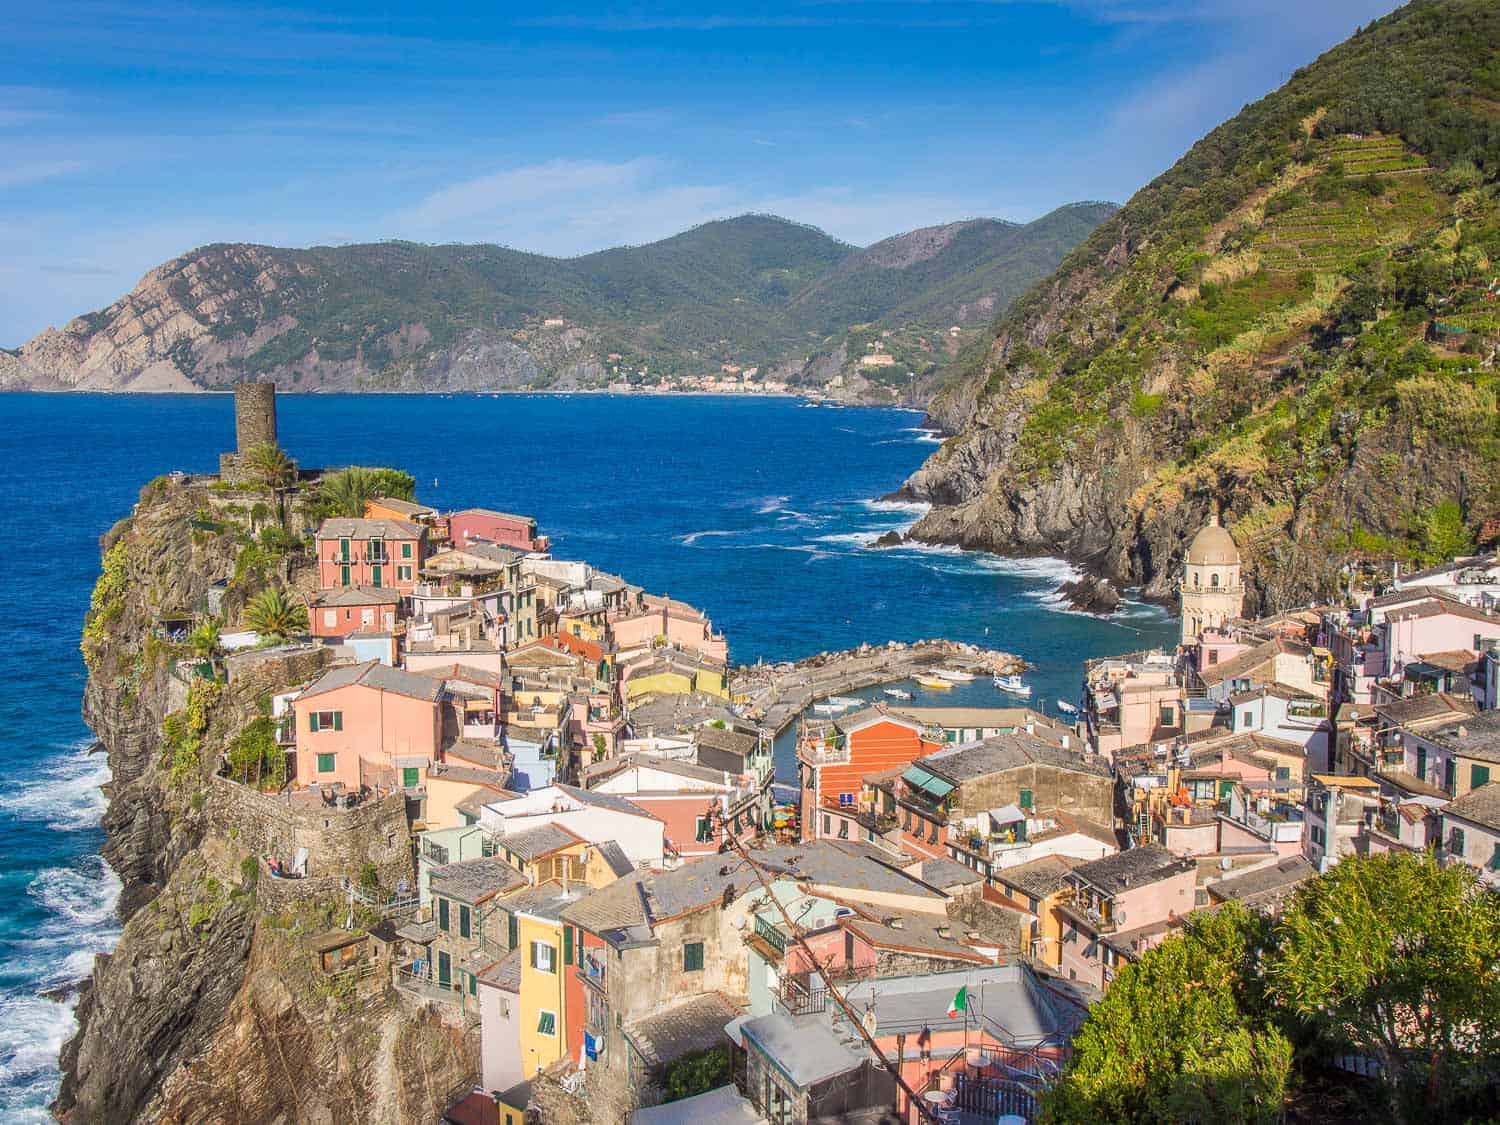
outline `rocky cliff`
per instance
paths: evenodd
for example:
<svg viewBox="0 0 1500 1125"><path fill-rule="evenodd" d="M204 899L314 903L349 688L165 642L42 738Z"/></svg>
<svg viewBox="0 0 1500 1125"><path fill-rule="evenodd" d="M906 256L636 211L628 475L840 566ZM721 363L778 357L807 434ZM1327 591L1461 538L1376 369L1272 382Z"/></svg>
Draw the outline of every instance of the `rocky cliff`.
<svg viewBox="0 0 1500 1125"><path fill-rule="evenodd" d="M341 894L285 899L260 877L261 799L216 776L222 753L267 706L270 694L311 676L326 658L323 649L290 649L241 666L227 681L198 677L189 647L160 630L159 621L200 607L213 581L228 578L224 614L232 625L244 601L271 573L295 586L301 576L296 556L268 562L241 522L256 500L248 494L211 490L204 481L161 478L145 488L133 512L103 538L103 564L82 641L89 676L83 708L111 763L105 854L122 879L123 934L115 951L98 959L78 1005L79 1031L62 1052L64 1079L55 1109L69 1123L177 1120L430 1122L454 1087L474 1074L474 1044L400 1008L385 988L335 989L313 972L306 936L345 920ZM380 823L369 847L371 858L383 859L392 831L409 866L403 808L393 825Z"/></svg>
<svg viewBox="0 0 1500 1125"><path fill-rule="evenodd" d="M491 246L431 246L391 243L297 250L238 244L205 246L159 266L111 306L46 330L14 351L0 351L0 389L165 391L221 388L239 379L270 377L287 390L386 391L574 390L755 368L819 385L842 369L856 377L859 357L876 344L900 355L899 387L907 390L909 369L925 376L948 364L959 345L1066 254L1114 207L1079 203L1025 225L978 219L908 233L860 251L802 224L755 215L705 225L661 242L562 260ZM889 397L897 384L872 379L868 388ZM851 357L848 336L855 327L862 334Z"/></svg>
<svg viewBox="0 0 1500 1125"><path fill-rule="evenodd" d="M905 485L901 495L933 503L915 536L1007 553L1061 555L1154 596L1168 597L1187 540L1212 512L1222 514L1246 556L1256 604L1264 609L1337 593L1344 561L1434 558L1472 545L1500 509L1494 467L1497 418L1492 372L1500 331L1493 304L1500 261L1500 78L1492 64L1500 43L1500 10L1479 0L1416 0L1295 74L1289 83L1211 133L1104 224L1048 279L1014 304L987 345L930 408L933 421L953 435Z"/></svg>

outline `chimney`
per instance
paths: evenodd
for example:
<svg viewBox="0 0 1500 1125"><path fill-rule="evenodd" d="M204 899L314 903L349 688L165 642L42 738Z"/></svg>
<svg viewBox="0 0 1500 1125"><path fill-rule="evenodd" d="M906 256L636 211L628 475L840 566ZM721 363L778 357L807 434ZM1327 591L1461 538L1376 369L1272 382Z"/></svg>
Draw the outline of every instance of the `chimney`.
<svg viewBox="0 0 1500 1125"><path fill-rule="evenodd" d="M902 930L904 927L904 919L894 916L886 919L886 925L890 928L896 930Z"/></svg>
<svg viewBox="0 0 1500 1125"><path fill-rule="evenodd" d="M952 927L946 924L937 926L937 933L939 937L946 939L951 939L952 935Z"/></svg>

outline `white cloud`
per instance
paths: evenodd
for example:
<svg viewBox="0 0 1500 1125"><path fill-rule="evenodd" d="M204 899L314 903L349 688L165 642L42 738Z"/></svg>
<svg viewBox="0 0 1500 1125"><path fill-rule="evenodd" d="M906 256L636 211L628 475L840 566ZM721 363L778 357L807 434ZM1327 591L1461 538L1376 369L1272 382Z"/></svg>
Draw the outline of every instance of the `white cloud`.
<svg viewBox="0 0 1500 1125"><path fill-rule="evenodd" d="M556 159L506 170L464 181L431 193L401 218L402 225L438 230L460 222L502 217L505 211L526 204L553 204L560 199L585 197L597 193L626 191L651 174L655 163L646 157L617 163L587 160Z"/></svg>

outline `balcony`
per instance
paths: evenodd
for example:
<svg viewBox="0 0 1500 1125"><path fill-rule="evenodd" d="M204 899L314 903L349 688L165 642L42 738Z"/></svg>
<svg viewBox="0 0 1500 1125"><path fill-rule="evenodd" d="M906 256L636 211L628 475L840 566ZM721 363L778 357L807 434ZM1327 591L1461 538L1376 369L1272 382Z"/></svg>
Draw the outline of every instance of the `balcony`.
<svg viewBox="0 0 1500 1125"><path fill-rule="evenodd" d="M608 975L607 964L602 955L591 952L585 952L581 958L577 967L577 974L580 980L602 993L607 993L607 983Z"/></svg>
<svg viewBox="0 0 1500 1125"><path fill-rule="evenodd" d="M811 766L848 764L850 760L850 752L846 743L815 742L802 744L797 751L799 759Z"/></svg>
<svg viewBox="0 0 1500 1125"><path fill-rule="evenodd" d="M782 930L766 920L761 916L757 914L755 921L754 933L774 948L778 954L784 954L789 940Z"/></svg>

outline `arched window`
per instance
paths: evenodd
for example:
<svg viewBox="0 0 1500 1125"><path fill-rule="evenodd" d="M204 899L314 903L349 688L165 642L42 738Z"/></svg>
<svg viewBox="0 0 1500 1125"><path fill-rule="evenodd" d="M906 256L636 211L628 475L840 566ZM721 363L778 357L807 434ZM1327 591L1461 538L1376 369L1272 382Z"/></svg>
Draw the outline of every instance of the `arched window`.
<svg viewBox="0 0 1500 1125"><path fill-rule="evenodd" d="M1217 588L1220 584L1220 576L1218 572L1214 572L1210 578L1210 582L1211 586Z"/></svg>
<svg viewBox="0 0 1500 1125"><path fill-rule="evenodd" d="M1192 584L1196 589L1200 584L1200 574L1195 570L1192 576Z"/></svg>

